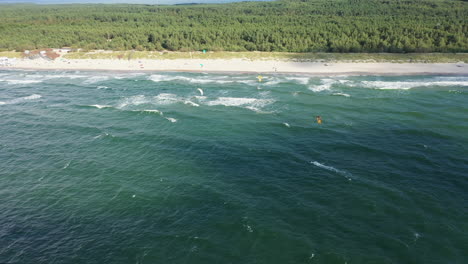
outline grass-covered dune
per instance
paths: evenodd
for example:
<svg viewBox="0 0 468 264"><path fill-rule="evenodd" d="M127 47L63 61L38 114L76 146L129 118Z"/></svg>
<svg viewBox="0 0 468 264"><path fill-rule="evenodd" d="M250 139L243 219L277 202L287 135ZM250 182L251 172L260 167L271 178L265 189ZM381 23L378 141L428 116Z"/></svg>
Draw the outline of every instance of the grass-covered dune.
<svg viewBox="0 0 468 264"><path fill-rule="evenodd" d="M280 0L272 2L246 2L226 4L166 6L138 5L0 5L0 50L18 50L68 46L87 49L127 50L152 51L158 50L189 51L206 49L212 51L316 52L364 52L373 53L380 52L401 53L416 52L420 53L433 52L468 52L468 5L467 1L451 0L295 0Z"/></svg>

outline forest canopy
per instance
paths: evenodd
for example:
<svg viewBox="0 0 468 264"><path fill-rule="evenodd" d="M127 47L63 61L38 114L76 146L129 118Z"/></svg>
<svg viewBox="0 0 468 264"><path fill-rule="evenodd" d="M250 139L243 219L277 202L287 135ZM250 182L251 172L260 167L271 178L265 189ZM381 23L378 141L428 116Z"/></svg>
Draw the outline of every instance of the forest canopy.
<svg viewBox="0 0 468 264"><path fill-rule="evenodd" d="M46 5L20 4L0 5L0 50L21 50L69 46L74 48L120 50L161 50L182 51L205 50L222 51L331 52L387 52L396 53L419 52L468 52L468 5L467 1L449 0L281 0L272 2L245 2L225 4L163 6L149 5L96 4L76 5Z"/></svg>

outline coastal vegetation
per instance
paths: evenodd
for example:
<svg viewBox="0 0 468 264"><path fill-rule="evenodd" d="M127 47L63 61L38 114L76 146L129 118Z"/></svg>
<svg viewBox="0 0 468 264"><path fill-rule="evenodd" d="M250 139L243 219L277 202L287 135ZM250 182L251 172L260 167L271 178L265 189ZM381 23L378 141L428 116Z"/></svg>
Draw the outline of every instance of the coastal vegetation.
<svg viewBox="0 0 468 264"><path fill-rule="evenodd" d="M247 2L224 4L164 6L146 5L100 5L96 4L82 5L35 5L31 4L11 5L0 5L0 50L21 50L69 46L73 48L114 50L159 51L234 51L239 52L250 51L303 53L308 52L357 53L363 52L372 53L388 52L393 53L468 52L468 5L467 1L451 0L401 0L397 1L381 0L281 0L272 2Z"/></svg>
<svg viewBox="0 0 468 264"><path fill-rule="evenodd" d="M218 51L214 52L210 51L206 53L200 52L137 51L97 51L83 51L70 53L63 55L62 59L107 59L126 60L149 59L165 60L184 59L224 59L261 60L296 61L305 62L363 62L367 63L378 62L409 63L454 63L461 62L468 63L468 53L366 53L300 53L278 52L236 52ZM9 52L0 52L0 57L16 58L20 58L24 57L24 53L7 51Z"/></svg>

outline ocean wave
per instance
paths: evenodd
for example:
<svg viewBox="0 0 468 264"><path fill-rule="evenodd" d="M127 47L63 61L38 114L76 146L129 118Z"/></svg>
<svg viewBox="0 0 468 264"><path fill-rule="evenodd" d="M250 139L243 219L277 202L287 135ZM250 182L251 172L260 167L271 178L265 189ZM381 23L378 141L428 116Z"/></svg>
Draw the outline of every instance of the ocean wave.
<svg viewBox="0 0 468 264"><path fill-rule="evenodd" d="M206 105L210 106L214 106L221 105L231 107L243 107L250 110L258 112L260 112L262 108L266 106L275 102L274 100L270 99L245 98L229 97L220 97L216 99L211 101L206 102Z"/></svg>
<svg viewBox="0 0 468 264"><path fill-rule="evenodd" d="M144 73L128 73L130 74L119 75L113 76L113 78L118 79L123 79L132 78L140 76L145 75Z"/></svg>
<svg viewBox="0 0 468 264"><path fill-rule="evenodd" d="M177 95L169 93L162 93L155 96L152 98L153 100L150 99L150 102L156 104L160 105L164 105L171 104L184 101L184 99L179 98Z"/></svg>
<svg viewBox="0 0 468 264"><path fill-rule="evenodd" d="M349 97L350 97L350 95L345 93L341 93L339 92L337 93L332 93L332 95L340 96Z"/></svg>
<svg viewBox="0 0 468 264"><path fill-rule="evenodd" d="M308 77L285 77L286 80L295 82L303 85L307 85L309 82L310 78Z"/></svg>
<svg viewBox="0 0 468 264"><path fill-rule="evenodd" d="M227 80L224 78L210 78L206 77L196 78L192 78L183 76L179 76L159 75L153 74L148 77L148 80L150 80L154 82L159 82L178 81L199 84L203 84L214 83L218 84L237 83L242 83L252 85L256 83L256 81L254 80L243 80L233 79Z"/></svg>
<svg viewBox="0 0 468 264"><path fill-rule="evenodd" d="M191 105L192 106L199 107L200 105L191 101L184 101L184 104Z"/></svg>
<svg viewBox="0 0 468 264"><path fill-rule="evenodd" d="M94 137L94 139L102 138L105 137L109 137L114 138L115 136L109 133L105 132L102 133Z"/></svg>
<svg viewBox="0 0 468 264"><path fill-rule="evenodd" d="M345 171L340 170L335 168L334 167L325 165L316 161L313 161L310 163L320 168L337 173L345 177L349 180L351 180L351 174Z"/></svg>
<svg viewBox="0 0 468 264"><path fill-rule="evenodd" d="M327 79L321 79L321 85L318 85L310 86L309 89L310 90L314 92L319 92L327 90L330 90L333 85L338 83L342 83L344 82L339 82L343 80Z"/></svg>
<svg viewBox="0 0 468 264"><path fill-rule="evenodd" d="M90 76L83 75L65 74L52 74L50 75L44 75L39 78L46 79L55 79L62 78L73 79L86 78Z"/></svg>
<svg viewBox="0 0 468 264"><path fill-rule="evenodd" d="M168 105L178 103L183 103L189 105L196 106L200 105L185 98L177 96L176 94L168 93L162 93L155 96L151 96L139 95L129 97L122 99L118 107L119 109L127 107L136 106L144 104L161 105ZM197 96L194 97L197 98Z"/></svg>
<svg viewBox="0 0 468 264"><path fill-rule="evenodd" d="M8 101L2 102L0 102L0 105L6 105L19 103L32 100L36 100L42 98L42 96L37 94L32 94L32 95L24 97L16 98Z"/></svg>
<svg viewBox="0 0 468 264"><path fill-rule="evenodd" d="M105 81L109 79L109 76L93 76L89 78L82 83L87 84L91 84L100 82Z"/></svg>
<svg viewBox="0 0 468 264"><path fill-rule="evenodd" d="M177 119L169 117L166 117L164 118L173 123L174 123L178 121Z"/></svg>
<svg viewBox="0 0 468 264"><path fill-rule="evenodd" d="M119 109L129 106L135 106L148 103L149 101L149 99L143 95L137 95L135 96L127 97L121 100L121 102L118 106Z"/></svg>
<svg viewBox="0 0 468 264"><path fill-rule="evenodd" d="M91 107L94 107L99 109L108 108L112 108L112 106L110 105L103 105L96 104L92 105L88 105Z"/></svg>
<svg viewBox="0 0 468 264"><path fill-rule="evenodd" d="M163 112L155 109L150 109L146 110L134 110L136 111L149 113L153 113L158 114L162 116L163 114Z"/></svg>
<svg viewBox="0 0 468 264"><path fill-rule="evenodd" d="M3 80L5 81L9 84L14 84L12 85L21 84L29 84L40 83L44 81L42 80Z"/></svg>
<svg viewBox="0 0 468 264"><path fill-rule="evenodd" d="M391 89L396 89L407 90L413 88L419 87L438 86L468 86L468 81L397 81L393 82L389 81L362 81L363 86L369 88L380 89L384 90Z"/></svg>

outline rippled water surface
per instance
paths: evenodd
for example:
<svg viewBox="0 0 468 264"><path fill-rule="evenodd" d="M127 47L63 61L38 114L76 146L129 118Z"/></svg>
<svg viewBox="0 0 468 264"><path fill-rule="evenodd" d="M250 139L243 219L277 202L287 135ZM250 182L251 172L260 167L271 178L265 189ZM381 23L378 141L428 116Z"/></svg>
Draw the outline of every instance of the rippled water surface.
<svg viewBox="0 0 468 264"><path fill-rule="evenodd" d="M354 77L314 77L298 75L267 75L260 84L254 74L146 73L0 71L0 263L466 263L468 236L468 76ZM323 124L314 122L317 115L322 116Z"/></svg>

